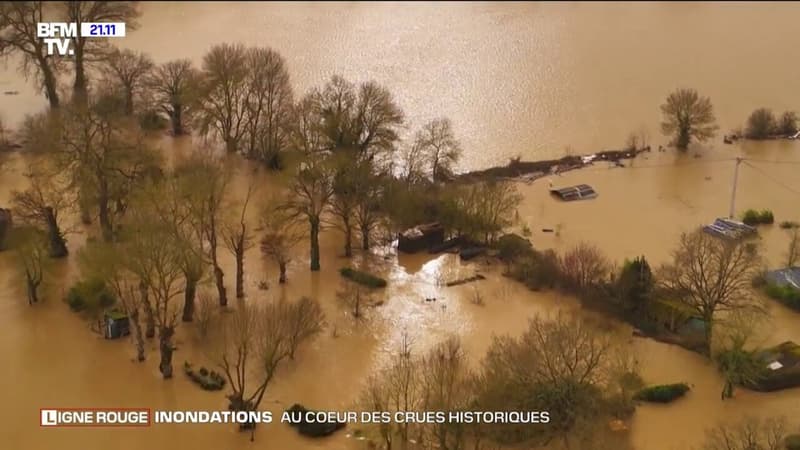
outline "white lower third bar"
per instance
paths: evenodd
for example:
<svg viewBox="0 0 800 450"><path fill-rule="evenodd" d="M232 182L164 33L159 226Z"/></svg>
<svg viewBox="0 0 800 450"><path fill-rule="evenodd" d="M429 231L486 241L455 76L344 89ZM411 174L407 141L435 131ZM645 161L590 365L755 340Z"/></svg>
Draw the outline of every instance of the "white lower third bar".
<svg viewBox="0 0 800 450"><path fill-rule="evenodd" d="M117 22L98 22L96 23L81 23L81 28L80 33L81 37L96 37L100 38L107 37L125 37L126 33L126 28L125 23Z"/></svg>

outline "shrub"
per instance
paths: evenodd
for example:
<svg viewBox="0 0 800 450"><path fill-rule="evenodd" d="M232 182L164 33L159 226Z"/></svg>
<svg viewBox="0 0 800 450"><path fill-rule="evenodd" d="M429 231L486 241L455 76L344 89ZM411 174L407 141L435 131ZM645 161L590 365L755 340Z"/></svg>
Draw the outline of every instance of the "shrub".
<svg viewBox="0 0 800 450"><path fill-rule="evenodd" d="M774 134L777 130L777 123L774 115L770 109L764 108L759 108L752 112L748 119L745 134L747 138L754 139L764 139Z"/></svg>
<svg viewBox="0 0 800 450"><path fill-rule="evenodd" d="M800 450L800 434L792 434L785 437L784 443L786 450Z"/></svg>
<svg viewBox="0 0 800 450"><path fill-rule="evenodd" d="M71 309L76 312L86 311L89 312L97 312L114 305L116 299L101 279L95 278L90 278L76 283L69 289L66 297L66 301Z"/></svg>
<svg viewBox="0 0 800 450"><path fill-rule="evenodd" d="M778 125L778 130L779 134L787 135L791 135L795 134L798 130L797 123L797 116L795 112L791 111L787 111L782 114L780 121Z"/></svg>
<svg viewBox="0 0 800 450"><path fill-rule="evenodd" d="M620 275L615 284L615 289L624 308L629 311L636 312L643 310L649 300L654 287L654 283L652 271L645 257L641 256L636 258L632 261L626 260L621 271Z"/></svg>
<svg viewBox="0 0 800 450"><path fill-rule="evenodd" d="M374 288L384 288L387 284L386 280L366 272L359 271L348 267L340 268L340 274L344 277L363 285Z"/></svg>
<svg viewBox="0 0 800 450"><path fill-rule="evenodd" d="M685 395L691 388L685 383L675 383L677 384L658 385L647 387L641 390L635 394L634 399L641 401L661 403L669 403Z"/></svg>
<svg viewBox="0 0 800 450"><path fill-rule="evenodd" d="M797 289L789 285L780 286L772 283L767 283L763 291L771 298L777 300L794 309L800 310L800 289Z"/></svg>
<svg viewBox="0 0 800 450"><path fill-rule="evenodd" d="M800 224L794 221L782 221L780 224L780 228L785 229L792 229L800 227Z"/></svg>
<svg viewBox="0 0 800 450"><path fill-rule="evenodd" d="M529 289L536 290L555 287L561 277L561 274L558 261L558 256L551 250L547 250L543 252L532 251L530 255L519 259L510 269L509 274L511 277L525 284Z"/></svg>
<svg viewBox="0 0 800 450"><path fill-rule="evenodd" d="M498 257L505 262L512 262L521 257L530 256L532 252L532 245L527 239L515 234L507 234L502 236L497 240L496 245L498 252Z"/></svg>
<svg viewBox="0 0 800 450"><path fill-rule="evenodd" d="M580 243L566 252L560 260L560 268L563 279L566 283L568 288L578 290L582 290L588 287L599 284L605 280L610 272L611 264L605 256L596 246L586 243Z"/></svg>
<svg viewBox="0 0 800 450"><path fill-rule="evenodd" d="M774 223L774 216L771 210L766 209L759 211L753 209L749 209L743 214L742 221L746 224L751 225L766 224L770 224Z"/></svg>

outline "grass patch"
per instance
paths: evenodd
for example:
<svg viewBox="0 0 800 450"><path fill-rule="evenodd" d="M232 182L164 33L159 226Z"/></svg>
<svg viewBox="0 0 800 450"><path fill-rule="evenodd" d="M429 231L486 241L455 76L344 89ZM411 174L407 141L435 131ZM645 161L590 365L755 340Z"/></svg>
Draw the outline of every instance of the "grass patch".
<svg viewBox="0 0 800 450"><path fill-rule="evenodd" d="M635 400L659 403L669 403L685 395L691 388L685 383L677 383L675 384L657 385L644 388L636 393L634 397Z"/></svg>
<svg viewBox="0 0 800 450"><path fill-rule="evenodd" d="M743 214L742 221L746 224L750 225L769 224L774 224L774 216L771 210L766 209L759 211L753 209L749 209Z"/></svg>
<svg viewBox="0 0 800 450"><path fill-rule="evenodd" d="M376 276L372 274L347 267L339 269L342 276L355 282L373 288L381 288L386 287L387 283L385 279Z"/></svg>

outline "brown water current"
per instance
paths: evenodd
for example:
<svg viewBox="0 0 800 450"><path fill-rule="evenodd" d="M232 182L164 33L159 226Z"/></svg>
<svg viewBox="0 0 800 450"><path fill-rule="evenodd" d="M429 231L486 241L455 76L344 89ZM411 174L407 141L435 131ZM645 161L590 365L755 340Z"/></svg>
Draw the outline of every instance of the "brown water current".
<svg viewBox="0 0 800 450"><path fill-rule="evenodd" d="M659 103L676 86L690 86L711 97L723 132L740 125L753 108L800 109L798 5L781 3L503 4L475 3L327 3L144 3L139 28L117 44L150 53L159 62L184 56L198 62L210 45L227 40L274 47L286 57L297 93L322 83L335 72L355 81L375 79L389 88L408 115L408 133L432 117L450 116L464 147L462 171L501 164L517 154L534 160L561 156L568 145L578 154L621 146L629 132L644 126L656 147L667 142L658 132ZM277 423L258 428L255 443L229 425L158 425L149 429L39 429L38 416L40 407L148 407L156 409L225 409L223 394L199 391L179 371L184 360L208 364L206 356L193 342L191 326L178 331L175 379L163 382L158 372L156 342L149 343L147 363L133 363L133 347L127 340L107 341L96 335L60 299L77 272L73 258L56 266L43 304L28 308L12 254L0 252L0 383L4 407L0 411L0 449L184 448L205 449L362 449L363 444L340 433L328 439L312 441L298 437L294 429ZM460 335L474 361L481 357L494 334L520 334L530 316L563 310L586 315L573 298L531 291L499 275L499 268L459 262L457 255L398 255L391 249L354 259L389 279L384 306L368 309L367 319L356 323L334 296L342 281L336 270L349 262L342 257L340 233L327 229L322 236L322 272L309 273L306 246L298 246L285 288L277 285L277 268L253 249L246 256L247 301L311 295L323 302L328 322L327 331L301 350L270 387L263 406L276 412L297 401L314 408L346 409L353 404L366 377L381 366L408 330L420 352L451 333ZM519 219L530 227L535 247L563 249L583 240L597 244L614 262L644 254L655 266L667 260L680 233L728 213L735 156L744 156L758 169L741 165L736 210L770 208L778 220L800 220L800 165L764 161L800 161L800 142L777 141L726 146L718 139L687 154L648 152L620 169L601 164L518 186L524 197ZM800 389L767 394L739 391L733 401L719 401L722 382L711 362L683 349L644 339L631 339L648 383L687 381L695 386L686 398L669 406L640 406L631 422L630 440L640 450L683 450L698 444L706 427L747 414L795 416ZM13 68L0 66L0 91L19 90L21 95L0 97L0 114L11 125L44 108L44 99ZM768 301L771 319L761 342L800 341L800 314ZM12 190L25 188L23 155L14 154L0 177L0 206L8 205ZM240 193L255 179L260 199L275 190L274 176L233 159L239 170L234 184ZM587 202L559 203L547 194L550 181L555 187L588 182L600 196ZM782 264L788 239L776 225L760 232L766 256L772 267ZM158 140L167 157L192 150L190 138ZM450 289L439 282L472 275L479 269L487 280ZM86 239L86 229L67 236L73 255ZM228 291L233 292L233 258L223 253ZM474 286L485 296L484 307L469 302ZM628 328L610 320L609 327L627 335ZM269 291L256 288L261 280L269 281ZM541 228L556 228L558 233L542 233Z"/></svg>

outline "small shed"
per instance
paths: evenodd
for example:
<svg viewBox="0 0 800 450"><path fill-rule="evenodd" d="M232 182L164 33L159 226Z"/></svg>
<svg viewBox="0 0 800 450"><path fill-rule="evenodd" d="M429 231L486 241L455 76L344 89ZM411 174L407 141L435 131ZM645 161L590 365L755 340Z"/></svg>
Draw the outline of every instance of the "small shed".
<svg viewBox="0 0 800 450"><path fill-rule="evenodd" d="M582 184L573 186L550 190L551 194L559 198L564 201L582 200L596 198L598 194L592 187L586 184Z"/></svg>
<svg viewBox="0 0 800 450"><path fill-rule="evenodd" d="M400 233L398 241L398 250L408 253L414 253L423 250L427 250L444 242L444 227L438 222L418 225Z"/></svg>
<svg viewBox="0 0 800 450"><path fill-rule="evenodd" d="M130 332L130 325L128 316L123 312L116 310L105 312L104 317L104 335L106 339L116 339L128 335Z"/></svg>

